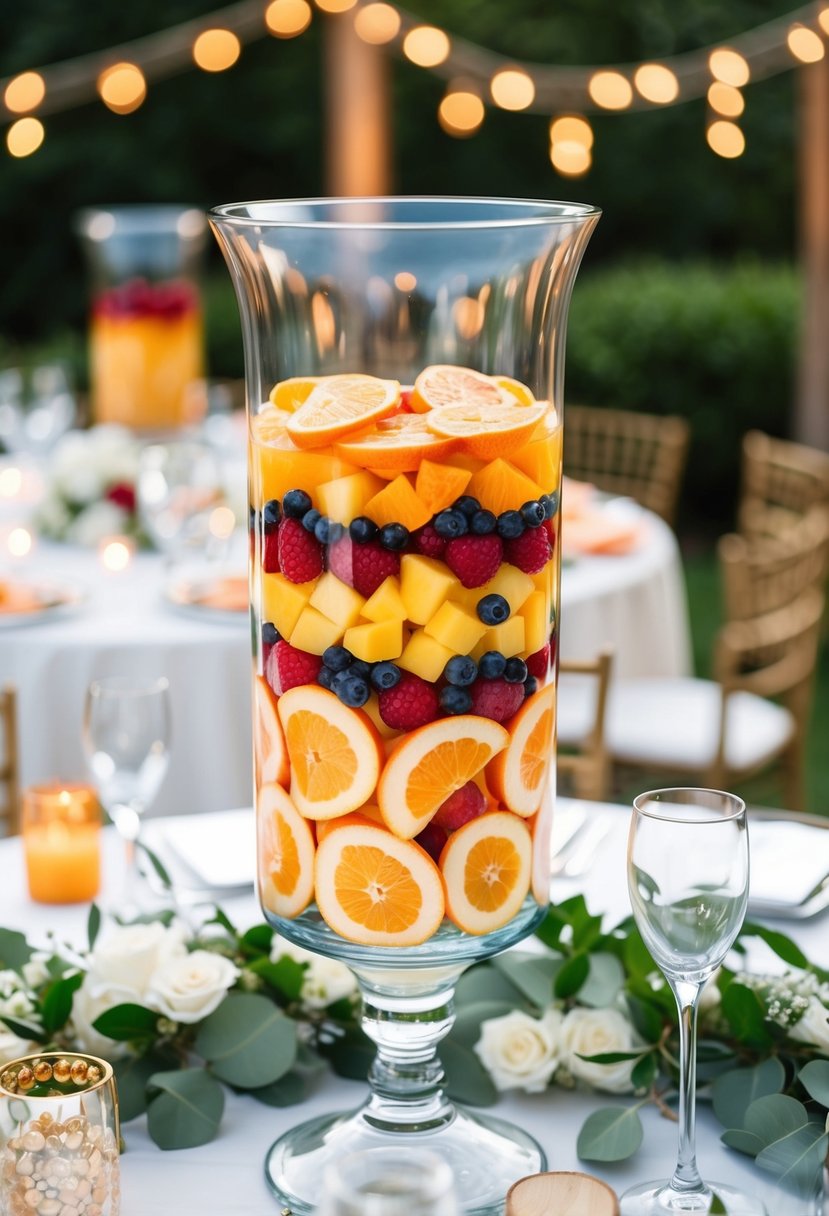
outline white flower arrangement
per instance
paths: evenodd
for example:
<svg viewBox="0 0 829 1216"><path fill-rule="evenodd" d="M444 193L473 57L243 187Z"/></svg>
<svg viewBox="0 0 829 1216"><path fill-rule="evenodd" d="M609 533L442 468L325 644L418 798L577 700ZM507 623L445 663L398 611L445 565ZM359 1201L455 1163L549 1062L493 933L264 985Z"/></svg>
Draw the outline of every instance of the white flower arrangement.
<svg viewBox="0 0 829 1216"><path fill-rule="evenodd" d="M94 546L106 537L116 534L138 536L139 528L136 513L136 482L138 474L140 446L128 429L114 425L95 426L86 431L72 431L61 438L53 451L46 477L45 491L36 516L36 523L43 534L54 539L85 546Z"/></svg>

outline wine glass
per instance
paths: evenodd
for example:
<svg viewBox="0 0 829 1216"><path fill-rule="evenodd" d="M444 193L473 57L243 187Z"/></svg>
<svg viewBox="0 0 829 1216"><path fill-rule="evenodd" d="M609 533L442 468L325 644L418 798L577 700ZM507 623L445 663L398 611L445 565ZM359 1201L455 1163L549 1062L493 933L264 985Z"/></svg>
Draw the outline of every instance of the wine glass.
<svg viewBox="0 0 829 1216"><path fill-rule="evenodd" d="M328 1166L323 1174L323 1192L318 1216L459 1216L452 1173L447 1163L431 1151L407 1148L380 1147L350 1154Z"/></svg>
<svg viewBox="0 0 829 1216"><path fill-rule="evenodd" d="M127 677L112 677L93 681L88 688L84 710L83 739L89 770L104 806L126 846L127 871L121 904L135 903L137 871L136 862L136 843L139 837L141 817L157 796L168 767L171 717L168 681L164 676L149 682Z"/></svg>
<svg viewBox="0 0 829 1216"><path fill-rule="evenodd" d="M643 793L634 800L628 847L628 884L635 921L650 954L664 974L676 1000L679 1014L680 1062L678 1157L671 1180L645 1183L628 1190L621 1199L621 1216L669 1216L674 1213L708 1213L716 1195L730 1216L766 1216L763 1202L726 1184L705 1184L698 1171L695 1153L696 1033L698 1001L705 983L725 959L741 927L747 904L749 880L748 836L745 805L737 796L719 791L691 788L672 788Z"/></svg>
<svg viewBox="0 0 829 1216"><path fill-rule="evenodd" d="M48 454L60 438L76 422L77 402L71 390L66 368L61 363L36 365L28 374L17 368L7 368L0 372L0 441L8 451L41 458Z"/></svg>
<svg viewBox="0 0 829 1216"><path fill-rule="evenodd" d="M220 469L215 451L205 443L190 439L144 446L140 456L137 483L137 506L141 524L156 546L171 562L186 551L201 551L209 538L209 520L211 512L223 499Z"/></svg>

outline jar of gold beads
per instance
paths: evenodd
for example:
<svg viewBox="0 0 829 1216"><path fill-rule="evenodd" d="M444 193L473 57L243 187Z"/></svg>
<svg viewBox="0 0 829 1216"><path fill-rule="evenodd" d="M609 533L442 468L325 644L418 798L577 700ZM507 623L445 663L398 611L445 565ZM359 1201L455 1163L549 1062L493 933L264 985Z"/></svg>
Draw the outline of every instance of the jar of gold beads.
<svg viewBox="0 0 829 1216"><path fill-rule="evenodd" d="M117 1216L120 1210L119 1131L118 1101L112 1069L105 1061L85 1054L50 1052L18 1059L0 1068L0 1211L5 1216Z"/></svg>

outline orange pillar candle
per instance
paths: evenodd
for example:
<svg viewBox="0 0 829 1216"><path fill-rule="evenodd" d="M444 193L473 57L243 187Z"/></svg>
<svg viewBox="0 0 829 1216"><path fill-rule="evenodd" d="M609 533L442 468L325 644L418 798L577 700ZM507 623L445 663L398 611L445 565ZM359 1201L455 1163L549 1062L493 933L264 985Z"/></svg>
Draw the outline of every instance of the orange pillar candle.
<svg viewBox="0 0 829 1216"><path fill-rule="evenodd" d="M85 785L66 783L52 783L28 788L23 794L22 831L30 895L37 902L58 904L81 902L94 898L100 888L100 808L95 790Z"/></svg>

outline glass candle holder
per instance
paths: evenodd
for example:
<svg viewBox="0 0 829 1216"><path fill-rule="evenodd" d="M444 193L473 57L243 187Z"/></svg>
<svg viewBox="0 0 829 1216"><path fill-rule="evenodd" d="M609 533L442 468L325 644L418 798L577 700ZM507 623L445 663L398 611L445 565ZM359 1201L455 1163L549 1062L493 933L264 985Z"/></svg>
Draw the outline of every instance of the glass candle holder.
<svg viewBox="0 0 829 1216"><path fill-rule="evenodd" d="M68 1210L83 1216L117 1216L120 1210L119 1125L118 1099L112 1069L106 1061L87 1055L54 1052L20 1058L0 1070L0 1148L4 1149L0 1169L0 1211L10 1216L59 1216Z"/></svg>
<svg viewBox="0 0 829 1216"><path fill-rule="evenodd" d="M37 902L56 904L83 902L96 897L100 887L100 806L95 790L87 785L55 782L31 787L24 791L22 801L22 833L30 896Z"/></svg>

